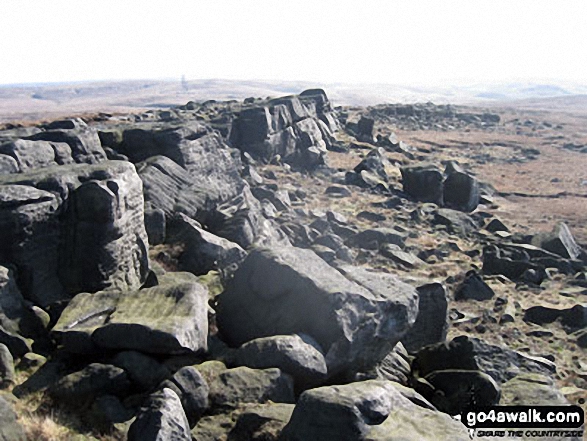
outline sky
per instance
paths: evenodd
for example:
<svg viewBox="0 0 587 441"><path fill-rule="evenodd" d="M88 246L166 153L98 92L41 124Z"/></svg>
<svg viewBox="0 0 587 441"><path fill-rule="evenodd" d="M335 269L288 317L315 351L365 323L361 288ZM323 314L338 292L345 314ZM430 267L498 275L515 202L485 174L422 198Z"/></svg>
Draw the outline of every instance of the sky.
<svg viewBox="0 0 587 441"><path fill-rule="evenodd" d="M106 0L0 0L0 84L79 81L115 79L211 79L313 81L324 83L379 83L432 86L436 85L522 81L587 84L587 5L586 1L498 0L377 1L315 0L168 0L164 1Z"/></svg>

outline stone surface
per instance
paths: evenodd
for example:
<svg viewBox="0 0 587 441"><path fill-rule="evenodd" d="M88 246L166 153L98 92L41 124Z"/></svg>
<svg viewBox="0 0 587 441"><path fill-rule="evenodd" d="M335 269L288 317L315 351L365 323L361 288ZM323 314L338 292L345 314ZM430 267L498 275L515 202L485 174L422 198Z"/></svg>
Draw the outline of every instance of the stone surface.
<svg viewBox="0 0 587 441"><path fill-rule="evenodd" d="M555 370L554 364L543 358L533 357L502 347L491 345L479 339L460 335L449 342L426 346L418 352L412 366L413 371L420 377L424 377L434 371L439 371L448 369L467 370L478 370L490 375L499 385L522 373L537 373L551 376Z"/></svg>
<svg viewBox="0 0 587 441"><path fill-rule="evenodd" d="M62 378L54 384L49 387L48 392L53 398L59 402L74 406L83 407L89 405L97 397L101 395L108 394L120 396L124 396L130 389L131 384L124 370L110 365L96 363L92 363L81 370L70 374Z"/></svg>
<svg viewBox="0 0 587 441"><path fill-rule="evenodd" d="M382 381L371 380L339 386L327 386L306 391L300 397L289 422L282 432L284 441L326 440L354 441L359 440L382 441L392 439L425 440L449 439L456 440L469 440L468 433L464 427L449 416L436 411L431 404L414 392L395 383Z"/></svg>
<svg viewBox="0 0 587 441"><path fill-rule="evenodd" d="M173 273L162 277L159 286L136 291L104 291L93 294L83 293L74 298L63 312L52 332L61 342L67 351L75 353L92 353L97 347L124 350L133 350L157 354L172 354L190 351L201 351L206 349L208 328L207 309L208 292L206 288L198 283L192 275L185 273Z"/></svg>
<svg viewBox="0 0 587 441"><path fill-rule="evenodd" d="M432 202L442 207L444 201L443 192L443 184L444 178L442 172L435 166L428 164L420 164L401 168L404 192L405 192L419 201L426 202Z"/></svg>
<svg viewBox="0 0 587 441"><path fill-rule="evenodd" d="M14 364L14 360L11 353L6 345L0 343L0 389L6 388L14 383L15 377Z"/></svg>
<svg viewBox="0 0 587 441"><path fill-rule="evenodd" d="M5 441L24 441L27 439L23 428L18 421L17 415L10 401L0 394L0 440Z"/></svg>
<svg viewBox="0 0 587 441"><path fill-rule="evenodd" d="M323 353L318 343L309 336L303 334L299 335L289 335L265 337L252 340L241 346L235 353L235 360L237 364L258 369L274 367L292 376L297 387L307 388L309 386L317 384L326 378L327 368Z"/></svg>
<svg viewBox="0 0 587 441"><path fill-rule="evenodd" d="M418 314L414 324L402 339L402 343L409 352L414 353L424 346L445 341L449 327L448 306L449 302L448 293L445 286L440 283L431 283L417 287L419 297L418 308Z"/></svg>
<svg viewBox="0 0 587 441"><path fill-rule="evenodd" d="M183 410L179 397L171 389L165 388L163 390L151 395L148 399L146 404L141 409L136 419L132 424L128 432L128 441L192 441L187 418Z"/></svg>
<svg viewBox="0 0 587 441"><path fill-rule="evenodd" d="M283 428L289 421L294 409L294 404L276 403L269 404L265 404L247 405L239 415L234 426L227 437L232 441L250 441L254 440L261 441L278 441Z"/></svg>
<svg viewBox="0 0 587 441"><path fill-rule="evenodd" d="M203 229L193 220L183 214L179 213L170 220L167 231L167 243L179 243L184 245L183 251L178 258L179 270L191 272L196 275L203 275L212 270L218 270L224 273L233 273L246 256L246 252L237 244L226 239L214 235Z"/></svg>
<svg viewBox="0 0 587 441"><path fill-rule="evenodd" d="M217 320L220 331L230 344L239 345L254 338L303 332L314 338L324 350L329 376L348 369L358 369L372 365L383 359L414 322L417 311L417 293L414 289L388 274L370 272L357 268L345 267L343 275L331 267L311 251L291 247L279 249L257 249L252 251L236 273L231 285L218 297Z"/></svg>
<svg viewBox="0 0 587 441"><path fill-rule="evenodd" d="M209 408L209 401L208 399L210 390L208 384L196 367L191 366L187 366L180 369L170 378L171 388L176 392L180 399L191 428L193 428L202 415Z"/></svg>
<svg viewBox="0 0 587 441"><path fill-rule="evenodd" d="M237 367L220 372L214 380L210 382L209 400L212 407L221 409L230 408L235 408L244 403L265 403L269 401L287 403L294 403L293 379L288 375L283 373L278 368L271 368L262 370L245 367Z"/></svg>
<svg viewBox="0 0 587 441"><path fill-rule="evenodd" d="M443 193L444 203L447 207L458 210L467 212L471 212L475 210L479 203L480 195L480 191L479 184L476 178L468 174L459 167L455 167L449 168L448 165L444 173L448 176L444 182Z"/></svg>
<svg viewBox="0 0 587 441"><path fill-rule="evenodd" d="M118 161L108 161L95 165L71 165L47 168L0 177L0 242L12 244L0 251L0 260L14 264L23 282L21 288L24 296L43 307L82 291L94 292L103 289L138 289L144 281L149 270L147 253L148 243L144 226L142 184L131 163Z"/></svg>
<svg viewBox="0 0 587 441"><path fill-rule="evenodd" d="M566 223L559 222L554 228L552 232L535 235L532 239L532 245L539 247L568 259L577 259L581 253L581 248L576 242Z"/></svg>
<svg viewBox="0 0 587 441"><path fill-rule="evenodd" d="M455 292L455 300L467 300L471 299L480 301L489 300L493 298L495 294L493 290L489 287L479 275L474 271L468 271L464 280L457 288Z"/></svg>
<svg viewBox="0 0 587 441"><path fill-rule="evenodd" d="M134 351L121 351L111 361L112 364L125 370L130 379L139 390L147 391L151 390L167 377L170 373L170 371L153 358L140 352Z"/></svg>

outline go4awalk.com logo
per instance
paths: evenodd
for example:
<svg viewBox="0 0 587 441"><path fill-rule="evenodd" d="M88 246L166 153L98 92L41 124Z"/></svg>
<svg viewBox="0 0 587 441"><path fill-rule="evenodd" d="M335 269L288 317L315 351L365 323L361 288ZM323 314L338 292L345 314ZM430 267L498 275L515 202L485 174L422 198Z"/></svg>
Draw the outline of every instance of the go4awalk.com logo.
<svg viewBox="0 0 587 441"><path fill-rule="evenodd" d="M485 436L511 438L535 437L548 439L557 438L568 438L583 439L584 411L578 406L570 405L568 406L494 406L479 408L470 408L457 417L468 429L471 436L481 437Z"/></svg>

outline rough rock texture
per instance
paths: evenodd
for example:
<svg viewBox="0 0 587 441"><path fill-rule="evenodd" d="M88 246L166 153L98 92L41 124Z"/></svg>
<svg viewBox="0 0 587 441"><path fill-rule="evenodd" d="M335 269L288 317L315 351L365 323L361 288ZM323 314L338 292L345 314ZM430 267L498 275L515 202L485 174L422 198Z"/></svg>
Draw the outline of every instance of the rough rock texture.
<svg viewBox="0 0 587 441"><path fill-rule="evenodd" d="M239 176L242 167L238 151L227 146L219 135L201 123L193 122L185 125L161 124L143 124L124 131L122 143L119 148L120 152L128 156L131 161L137 163L137 168L145 184L145 199L150 208L160 208L169 213L173 206L187 209L186 214L193 218L195 214L194 209L209 209L211 205L234 197L241 191L246 182ZM192 202L197 202L196 206L190 207Z"/></svg>
<svg viewBox="0 0 587 441"><path fill-rule="evenodd" d="M417 293L414 289L388 274L374 273L357 268L348 267L344 269L345 276L331 267L310 250L289 247L278 249L257 249L252 251L236 273L229 287L218 297L217 318L219 329L231 345L239 345L254 338L303 332L314 338L325 351L329 375L350 369L369 367L384 358L414 322L417 311Z"/></svg>
<svg viewBox="0 0 587 441"><path fill-rule="evenodd" d="M12 157L15 161L20 172L24 172L31 169L60 165L73 162L71 155L71 151L67 144L52 143L45 141L37 141L18 139L10 143L0 144L0 153ZM66 153L69 148L69 155ZM66 151L59 155L64 150Z"/></svg>
<svg viewBox="0 0 587 441"><path fill-rule="evenodd" d="M191 441L191 436L188 421L179 398L171 389L165 388L163 390L150 396L147 402L131 426L128 432L128 441Z"/></svg>
<svg viewBox="0 0 587 441"><path fill-rule="evenodd" d="M22 296L16 284L14 273L6 267L0 266L0 342L6 345L14 357L20 357L30 350L30 344L27 338L35 338L45 334L46 332L44 324L35 313Z"/></svg>
<svg viewBox="0 0 587 441"><path fill-rule="evenodd" d="M452 167L448 166L445 171L447 177L444 183L443 193L444 197L444 203L447 207L458 210L468 212L473 212L479 203L480 193L479 184L476 178L468 174L459 167L453 165Z"/></svg>
<svg viewBox="0 0 587 441"><path fill-rule="evenodd" d="M249 441L253 440L262 441L278 441L283 428L289 421L294 409L294 404L278 403L271 403L269 404L261 404L247 405L239 415L234 426L227 437L232 441Z"/></svg>
<svg viewBox="0 0 587 441"><path fill-rule="evenodd" d="M576 242L570 230L566 224L561 222L555 226L552 232L535 235L532 239L532 245L539 247L568 259L577 259L581 253L581 248Z"/></svg>
<svg viewBox="0 0 587 441"><path fill-rule="evenodd" d="M465 279L457 288L455 294L455 300L467 300L472 299L480 301L489 300L493 298L495 294L493 290L488 286L478 274L478 273L473 270L468 272L467 273Z"/></svg>
<svg viewBox="0 0 587 441"><path fill-rule="evenodd" d="M127 375L123 369L109 365L97 363L92 363L81 370L70 374L62 378L57 382L49 387L48 391L51 396L60 402L81 407L89 405L97 396L107 394L123 396L130 390L130 382Z"/></svg>
<svg viewBox="0 0 587 441"><path fill-rule="evenodd" d="M413 370L418 376L423 377L434 371L450 369L479 370L489 375L500 384L522 373L538 373L550 376L555 370L555 366L548 360L527 355L505 348L488 344L479 339L460 335L449 342L428 346L419 351L412 366Z"/></svg>
<svg viewBox="0 0 587 441"><path fill-rule="evenodd" d="M169 381L163 384L169 384L170 388L175 391L180 398L182 405L189 422L190 427L194 427L196 423L209 406L209 401L208 399L210 390L207 382L196 368L192 366L186 366L177 371Z"/></svg>
<svg viewBox="0 0 587 441"><path fill-rule="evenodd" d="M35 141L41 140L50 142L54 145L64 143L69 146L70 155L76 163L84 163L93 164L107 160L107 156L101 145L97 130L92 127L88 127L83 121L79 120L74 124L49 127L47 131L42 131L31 136L27 139ZM55 149L56 162L59 164L66 163L68 151L62 148L60 149ZM62 158L58 160L58 155Z"/></svg>
<svg viewBox="0 0 587 441"><path fill-rule="evenodd" d="M21 288L25 297L43 306L83 291L94 292L105 288L136 289L142 285L148 272L147 237L144 229L142 184L133 166L127 162L108 161L97 165L71 165L46 168L25 173L0 177L0 242L12 244L0 251L0 260L14 264L22 281Z"/></svg>
<svg viewBox="0 0 587 441"><path fill-rule="evenodd" d="M294 379L296 387L304 387L317 384L326 377L327 371L326 363L320 345L309 336L303 334L299 335L275 336L254 339L244 344L236 351L235 358L236 363L247 367L260 369L274 367L278 368L284 372L290 374Z"/></svg>
<svg viewBox="0 0 587 441"><path fill-rule="evenodd" d="M163 277L158 286L137 291L102 291L94 294L82 293L73 298L64 311L52 331L55 336L59 338L67 351L75 353L90 353L98 347L113 349L126 349L158 354L171 354L189 351L200 351L206 349L208 328L207 309L208 292L206 288L195 281L191 274L181 273L174 273Z"/></svg>
<svg viewBox="0 0 587 441"><path fill-rule="evenodd" d="M196 275L203 275L212 270L219 270L225 273L233 273L246 256L246 252L237 244L226 239L214 235L204 230L192 219L180 213L170 220L167 231L168 243L179 243L184 245L183 251L178 258L180 270L190 272Z"/></svg>
<svg viewBox="0 0 587 441"><path fill-rule="evenodd" d="M279 98L244 108L233 122L230 137L232 145L258 159L269 162L278 154L284 162L303 168L313 168L324 162L323 156L331 142L332 130L335 126L333 119L329 116L330 106L324 93L315 92L302 97L292 96Z"/></svg>
<svg viewBox="0 0 587 441"><path fill-rule="evenodd" d="M416 393L395 383L383 381L370 380L339 386L327 386L306 391L300 397L289 422L282 432L283 441L330 440L351 441L364 440L381 441L390 439L427 440L449 439L456 440L469 440L468 434L464 426L453 420L450 416L437 412L430 403Z"/></svg>
<svg viewBox="0 0 587 441"><path fill-rule="evenodd" d="M401 168L401 172L403 181L403 188L406 193L418 200L424 202L431 202L441 206L443 205L443 182L444 178L442 172L435 166L428 164L421 164Z"/></svg>
<svg viewBox="0 0 587 441"><path fill-rule="evenodd" d="M14 382L15 378L14 365L14 361L11 353L6 345L0 343L0 389L6 388Z"/></svg>
<svg viewBox="0 0 587 441"><path fill-rule="evenodd" d="M2 395L0 395L0 441L25 441L26 438L24 430L17 420L17 416L10 401Z"/></svg>
<svg viewBox="0 0 587 441"><path fill-rule="evenodd" d="M293 387L293 380L289 375L282 373L278 368L271 368L262 370L245 367L238 367L220 372L216 378L210 384L209 400L211 406L215 408L235 408L242 403L264 403L269 401L287 403L295 402Z"/></svg>
<svg viewBox="0 0 587 441"><path fill-rule="evenodd" d="M417 288L419 297L418 314L415 323L402 339L402 343L410 353L416 352L421 348L427 345L445 341L449 327L448 306L449 302L448 293L444 285L440 283L430 283Z"/></svg>

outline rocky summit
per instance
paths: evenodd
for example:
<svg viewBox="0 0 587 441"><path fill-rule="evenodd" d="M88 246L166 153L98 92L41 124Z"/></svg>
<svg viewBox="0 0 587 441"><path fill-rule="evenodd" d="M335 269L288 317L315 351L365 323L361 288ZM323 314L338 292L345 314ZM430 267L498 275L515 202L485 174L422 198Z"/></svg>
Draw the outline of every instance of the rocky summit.
<svg viewBox="0 0 587 441"><path fill-rule="evenodd" d="M335 107L321 88L289 96L199 102L129 114L99 114L40 123L3 126L0 136L0 440L55 439L242 441L303 441L468 440L475 436L456 416L472 406L585 404L587 397L587 231L584 211L587 179L583 149L567 147L587 143L583 120L555 113L535 113L532 120L522 110L427 104L386 104L370 107Z"/></svg>

